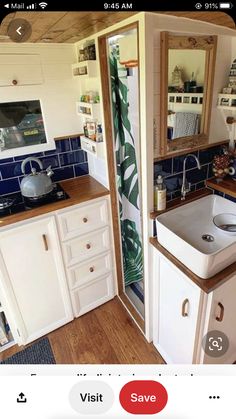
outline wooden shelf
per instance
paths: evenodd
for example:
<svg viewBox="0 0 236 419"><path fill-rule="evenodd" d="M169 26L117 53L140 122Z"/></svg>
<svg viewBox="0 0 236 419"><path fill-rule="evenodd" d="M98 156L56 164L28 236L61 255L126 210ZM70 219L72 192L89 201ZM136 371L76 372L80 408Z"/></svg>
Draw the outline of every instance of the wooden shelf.
<svg viewBox="0 0 236 419"><path fill-rule="evenodd" d="M211 179L206 181L206 184L208 187L226 194L236 198L236 181L235 181L231 178L225 177L227 178L225 178L219 182L216 181L216 179Z"/></svg>

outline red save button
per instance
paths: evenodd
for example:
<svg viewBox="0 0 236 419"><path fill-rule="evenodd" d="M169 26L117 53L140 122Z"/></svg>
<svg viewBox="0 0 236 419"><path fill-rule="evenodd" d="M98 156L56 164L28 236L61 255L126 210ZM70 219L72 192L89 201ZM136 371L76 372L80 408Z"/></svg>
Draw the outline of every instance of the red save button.
<svg viewBox="0 0 236 419"><path fill-rule="evenodd" d="M121 406L129 413L134 414L154 414L158 413L163 410L167 403L168 395L166 390L163 385L155 381L149 380L135 380L137 381L132 381L124 385L120 392L119 398Z"/></svg>

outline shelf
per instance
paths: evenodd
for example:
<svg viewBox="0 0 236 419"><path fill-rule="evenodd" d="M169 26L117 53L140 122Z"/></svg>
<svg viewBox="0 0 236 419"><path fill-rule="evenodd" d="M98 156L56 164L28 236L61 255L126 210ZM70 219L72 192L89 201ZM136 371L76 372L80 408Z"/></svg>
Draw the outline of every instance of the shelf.
<svg viewBox="0 0 236 419"><path fill-rule="evenodd" d="M76 102L76 111L78 115L82 116L96 119L100 119L100 103L96 103L80 102Z"/></svg>
<svg viewBox="0 0 236 419"><path fill-rule="evenodd" d="M206 184L209 188L214 189L220 192L224 193L233 197L236 198L236 180L235 182L232 178L226 177L218 183L216 180L217 179L211 179L206 181Z"/></svg>
<svg viewBox="0 0 236 419"><path fill-rule="evenodd" d="M218 103L217 108L219 109L230 110L236 110L236 94L226 94L220 93L222 94L218 94Z"/></svg>
<svg viewBox="0 0 236 419"><path fill-rule="evenodd" d="M81 147L83 150L96 157L100 157L103 158L104 154L104 142L97 142L90 139L84 136L82 136L80 137L81 143Z"/></svg>
<svg viewBox="0 0 236 419"><path fill-rule="evenodd" d="M87 61L83 61L73 64L72 65L72 71L73 77L86 77L88 78L93 77L97 77L97 61L95 60L91 60Z"/></svg>
<svg viewBox="0 0 236 419"><path fill-rule="evenodd" d="M177 104L186 105L201 105L202 107L203 97L203 93L168 93L168 104L172 104L179 105Z"/></svg>

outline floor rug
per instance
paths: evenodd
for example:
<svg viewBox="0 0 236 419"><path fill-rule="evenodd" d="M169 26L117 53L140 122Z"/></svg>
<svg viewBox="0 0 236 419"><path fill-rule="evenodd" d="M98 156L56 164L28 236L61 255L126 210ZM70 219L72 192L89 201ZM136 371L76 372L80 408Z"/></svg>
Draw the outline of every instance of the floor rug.
<svg viewBox="0 0 236 419"><path fill-rule="evenodd" d="M0 364L54 364L56 363L51 347L50 343L48 338L42 338L25 349L4 360L0 362Z"/></svg>

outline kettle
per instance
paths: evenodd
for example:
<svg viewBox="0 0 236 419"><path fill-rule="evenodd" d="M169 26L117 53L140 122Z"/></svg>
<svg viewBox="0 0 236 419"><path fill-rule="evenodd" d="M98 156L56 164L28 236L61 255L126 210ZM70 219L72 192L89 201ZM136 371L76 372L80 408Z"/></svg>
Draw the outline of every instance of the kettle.
<svg viewBox="0 0 236 419"><path fill-rule="evenodd" d="M21 166L21 170L24 175L24 177L21 182L21 192L24 197L29 198L35 198L42 197L50 193L53 189L53 184L51 178L53 172L50 165L44 172L42 162L38 158L32 157L28 157L22 162ZM39 166L41 170L40 172L37 172L35 168L31 168L31 173L27 175L25 173L25 165L31 161L35 161Z"/></svg>

